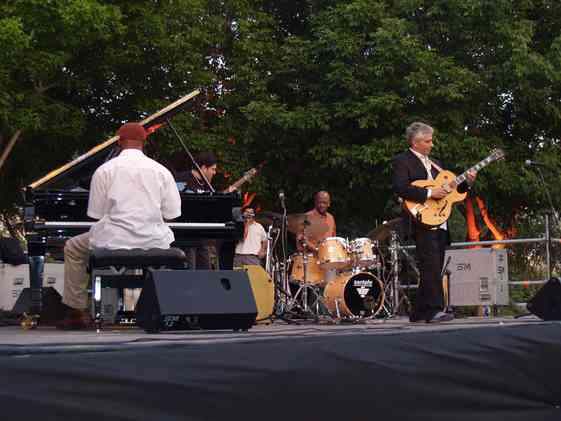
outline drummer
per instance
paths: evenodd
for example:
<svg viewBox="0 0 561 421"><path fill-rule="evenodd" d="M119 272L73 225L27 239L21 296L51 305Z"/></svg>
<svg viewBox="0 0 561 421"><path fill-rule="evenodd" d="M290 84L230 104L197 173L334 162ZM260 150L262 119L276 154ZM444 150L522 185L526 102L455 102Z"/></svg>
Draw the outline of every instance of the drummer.
<svg viewBox="0 0 561 421"><path fill-rule="evenodd" d="M330 194L326 191L321 190L314 194L314 208L306 213L306 217L307 223L303 225L303 229L296 235L296 244L297 250L301 252L305 251L317 254L318 247L321 241L327 238L336 236L336 224L333 215L327 211L331 205ZM315 227L318 226L324 226L327 228L321 230L307 229L307 227Z"/></svg>

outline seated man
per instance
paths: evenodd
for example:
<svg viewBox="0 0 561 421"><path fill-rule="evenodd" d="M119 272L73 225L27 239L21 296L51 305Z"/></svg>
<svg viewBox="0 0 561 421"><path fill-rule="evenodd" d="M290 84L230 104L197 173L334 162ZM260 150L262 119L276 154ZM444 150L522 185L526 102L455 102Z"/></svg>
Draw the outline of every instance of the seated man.
<svg viewBox="0 0 561 421"><path fill-rule="evenodd" d="M214 153L208 151L204 151L197 154L195 158L200 167L201 171L194 167L189 170L177 173L176 178L178 185L183 185L183 191L197 193L207 193L211 191L209 185L212 186L212 181L217 171L217 158ZM184 252L186 253L190 268L200 270L208 270L212 268L211 259L212 248L215 241L201 240L189 247L185 247Z"/></svg>
<svg viewBox="0 0 561 421"><path fill-rule="evenodd" d="M172 174L160 164L144 155L143 146L147 135L142 125L135 123L127 123L118 130L118 143L122 150L119 155L100 166L92 176L87 215L99 220L91 227L90 231L67 240L64 250L65 267L63 303L69 307L66 318L57 326L64 329L78 329L90 326L91 319L87 311L88 305L88 296L87 289L88 281L87 266L91 249L100 248L110 249L157 248L167 249L174 240L174 234L164 221L176 218L181 215L181 199Z"/></svg>
<svg viewBox="0 0 561 421"><path fill-rule="evenodd" d="M235 246L234 267L240 267L243 265L261 265L261 260L265 257L267 246L267 235L262 225L255 220L255 211L251 208L246 208L243 213L244 225L244 238Z"/></svg>
<svg viewBox="0 0 561 421"><path fill-rule="evenodd" d="M195 158L200 167L201 171L194 167L187 171L179 172L176 176L176 181L184 184L184 190L198 193L211 191L209 184L212 186L212 181L217 171L217 157L210 151L199 152Z"/></svg>

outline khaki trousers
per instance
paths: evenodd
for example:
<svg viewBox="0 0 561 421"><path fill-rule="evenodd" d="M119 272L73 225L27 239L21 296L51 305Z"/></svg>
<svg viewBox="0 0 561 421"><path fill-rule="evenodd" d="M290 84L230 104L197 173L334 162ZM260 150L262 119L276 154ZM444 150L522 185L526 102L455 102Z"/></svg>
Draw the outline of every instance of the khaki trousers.
<svg viewBox="0 0 561 421"><path fill-rule="evenodd" d="M89 240L90 232L73 237L66 241L64 249L64 289L62 302L72 308L83 310L88 308L88 294L87 290L89 281L89 277L87 272L87 268L90 255Z"/></svg>

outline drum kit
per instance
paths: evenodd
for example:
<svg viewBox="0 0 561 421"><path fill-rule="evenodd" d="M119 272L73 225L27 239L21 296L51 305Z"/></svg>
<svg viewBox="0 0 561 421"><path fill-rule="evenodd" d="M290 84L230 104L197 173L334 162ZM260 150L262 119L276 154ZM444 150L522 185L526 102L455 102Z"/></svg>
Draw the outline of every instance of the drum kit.
<svg viewBox="0 0 561 421"><path fill-rule="evenodd" d="M333 321L359 321L379 316L383 310L388 314L388 310L384 303L386 288L381 279L382 267L378 242L367 237L357 238L351 240L340 237L325 237L315 247L311 248L307 238L323 238L328 231L327 225L308 220L307 214L292 214L287 216L286 230L296 235L300 245L297 252L283 259L279 259L273 264L268 264L269 272L277 287L277 316L286 319L327 318Z"/></svg>
<svg viewBox="0 0 561 421"><path fill-rule="evenodd" d="M320 313L322 303L328 315L338 318L354 318L373 317L383 308L384 290L382 283L373 272L379 269L379 261L376 252L377 244L366 238L359 238L349 241L340 237L327 237L320 242L315 253L299 252L290 256L288 265L290 271L289 282L296 285L301 289L311 287L313 295L318 298L314 301L316 314ZM306 309L306 302L296 301L294 304Z"/></svg>

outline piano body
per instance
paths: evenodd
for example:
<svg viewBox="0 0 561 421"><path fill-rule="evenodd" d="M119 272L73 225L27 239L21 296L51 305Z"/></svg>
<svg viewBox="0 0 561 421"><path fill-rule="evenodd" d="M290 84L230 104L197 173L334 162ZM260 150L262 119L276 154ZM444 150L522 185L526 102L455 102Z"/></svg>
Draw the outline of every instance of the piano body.
<svg viewBox="0 0 561 421"><path fill-rule="evenodd" d="M115 153L118 137L114 136L74 160L51 172L25 188L24 220L28 247L32 309L32 314L40 314L43 280L43 271L46 254L62 260L64 244L68 238L87 231L95 221L87 216L87 209L89 194L89 184L94 171ZM175 240L173 246L183 248L192 246L204 239L217 239L221 242L220 261L221 269L232 269L235 242L243 236L243 221L241 215L241 196L237 193L196 193L180 192L182 203L182 215L168 224L174 232ZM182 110L190 99L199 94L198 89L140 122L150 132L169 122L170 118Z"/></svg>

